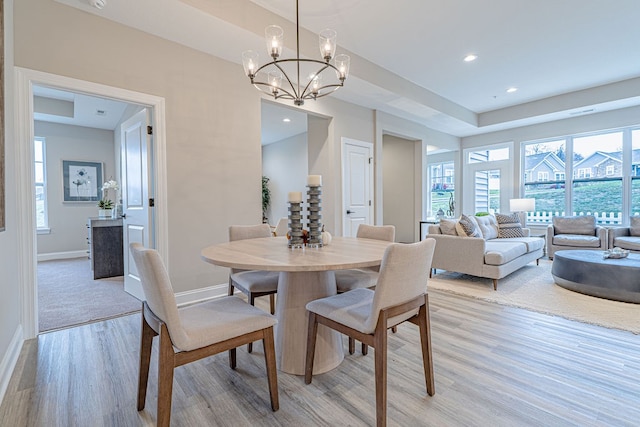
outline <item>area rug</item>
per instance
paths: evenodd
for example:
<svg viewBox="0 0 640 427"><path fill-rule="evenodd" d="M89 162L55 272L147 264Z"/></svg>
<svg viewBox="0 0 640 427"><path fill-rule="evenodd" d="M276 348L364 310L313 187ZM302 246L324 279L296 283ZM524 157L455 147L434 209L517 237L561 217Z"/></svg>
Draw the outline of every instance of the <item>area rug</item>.
<svg viewBox="0 0 640 427"><path fill-rule="evenodd" d="M467 296L486 301L529 310L605 327L629 331L640 335L640 304L636 304L613 301L586 295L571 291L556 285L551 274L552 261L540 259L540 266L532 263L498 281L498 289L494 292L492 280L441 270L428 281L429 289Z"/></svg>
<svg viewBox="0 0 640 427"><path fill-rule="evenodd" d="M94 280L90 265L90 261L86 258L38 262L38 315L39 331L43 332L111 318L140 310L142 302L124 291L124 280L123 276Z"/></svg>

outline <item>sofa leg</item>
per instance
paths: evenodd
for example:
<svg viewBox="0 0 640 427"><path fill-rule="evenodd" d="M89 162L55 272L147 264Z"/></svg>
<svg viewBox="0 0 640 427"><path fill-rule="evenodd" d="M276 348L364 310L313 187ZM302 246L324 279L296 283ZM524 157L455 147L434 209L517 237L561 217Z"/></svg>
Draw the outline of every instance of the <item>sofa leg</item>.
<svg viewBox="0 0 640 427"><path fill-rule="evenodd" d="M494 290L497 290L497 279L491 279L493 280L493 284Z"/></svg>
<svg viewBox="0 0 640 427"><path fill-rule="evenodd" d="M539 259L536 259L536 265L539 266Z"/></svg>

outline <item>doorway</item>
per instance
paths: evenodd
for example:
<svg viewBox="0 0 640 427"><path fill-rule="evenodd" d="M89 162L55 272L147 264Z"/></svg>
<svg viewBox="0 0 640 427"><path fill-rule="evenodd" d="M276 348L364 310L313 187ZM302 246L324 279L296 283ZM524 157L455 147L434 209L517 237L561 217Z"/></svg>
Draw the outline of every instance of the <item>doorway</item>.
<svg viewBox="0 0 640 427"><path fill-rule="evenodd" d="M19 160L17 167L17 184L19 189L18 208L23 212L35 212L34 169L32 152L35 135L33 127L34 117L34 86L41 86L140 105L149 108L153 113L154 143L151 154L154 159L153 179L155 186L155 194L166 201L165 123L164 118L164 99L154 96L108 86L16 67L16 81L18 89L16 98L17 110L17 148ZM23 291L23 320L25 338L34 338L38 333L38 293L36 247L36 225L34 215L24 215L19 218L17 226L22 236L19 251ZM155 235L155 246L166 263L167 245L167 213L166 206L156 206L155 221L152 228Z"/></svg>

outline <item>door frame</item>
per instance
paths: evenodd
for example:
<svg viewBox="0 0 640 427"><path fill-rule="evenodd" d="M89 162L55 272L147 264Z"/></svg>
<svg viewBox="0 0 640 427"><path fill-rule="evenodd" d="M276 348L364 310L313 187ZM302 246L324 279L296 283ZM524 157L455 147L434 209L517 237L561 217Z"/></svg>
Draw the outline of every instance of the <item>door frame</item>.
<svg viewBox="0 0 640 427"><path fill-rule="evenodd" d="M371 142L362 141L345 137L341 137L341 162L342 166L341 181L341 213L340 218L341 220L342 236L345 232L346 214L347 207L345 203L345 169L346 165L345 158L345 146L348 144L366 148L370 151L371 157L371 164L369 170L369 195L371 202L369 209L369 217L371 225L375 224L374 205L375 207L375 190L374 175L375 157L374 144Z"/></svg>
<svg viewBox="0 0 640 427"><path fill-rule="evenodd" d="M25 340L38 336L37 269L36 228L33 161L34 120L33 97L33 85L40 85L143 105L151 110L154 133L154 142L151 155L154 162L153 181L156 200L167 200L166 165L166 135L165 104L164 98L129 90L19 67L14 67L15 76L16 140L17 198L18 212L28 212L28 215L18 215L17 220L18 244L19 282L21 286L21 318ZM156 247L166 265L168 265L168 219L166 202L155 206L155 219L153 226Z"/></svg>

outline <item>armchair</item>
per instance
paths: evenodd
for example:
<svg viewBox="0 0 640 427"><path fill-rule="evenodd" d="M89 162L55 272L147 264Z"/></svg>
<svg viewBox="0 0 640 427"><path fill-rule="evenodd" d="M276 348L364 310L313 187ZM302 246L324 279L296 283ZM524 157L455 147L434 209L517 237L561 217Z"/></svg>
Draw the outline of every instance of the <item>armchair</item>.
<svg viewBox="0 0 640 427"><path fill-rule="evenodd" d="M617 247L635 252L640 252L640 216L632 216L630 219L630 227L620 227L610 228L608 231L608 248L612 248Z"/></svg>
<svg viewBox="0 0 640 427"><path fill-rule="evenodd" d="M555 252L559 250L606 250L608 245L607 238L607 229L596 224L595 216L591 215L583 215L581 216L575 216L553 217L552 222L547 229L547 250L549 258L552 260Z"/></svg>

